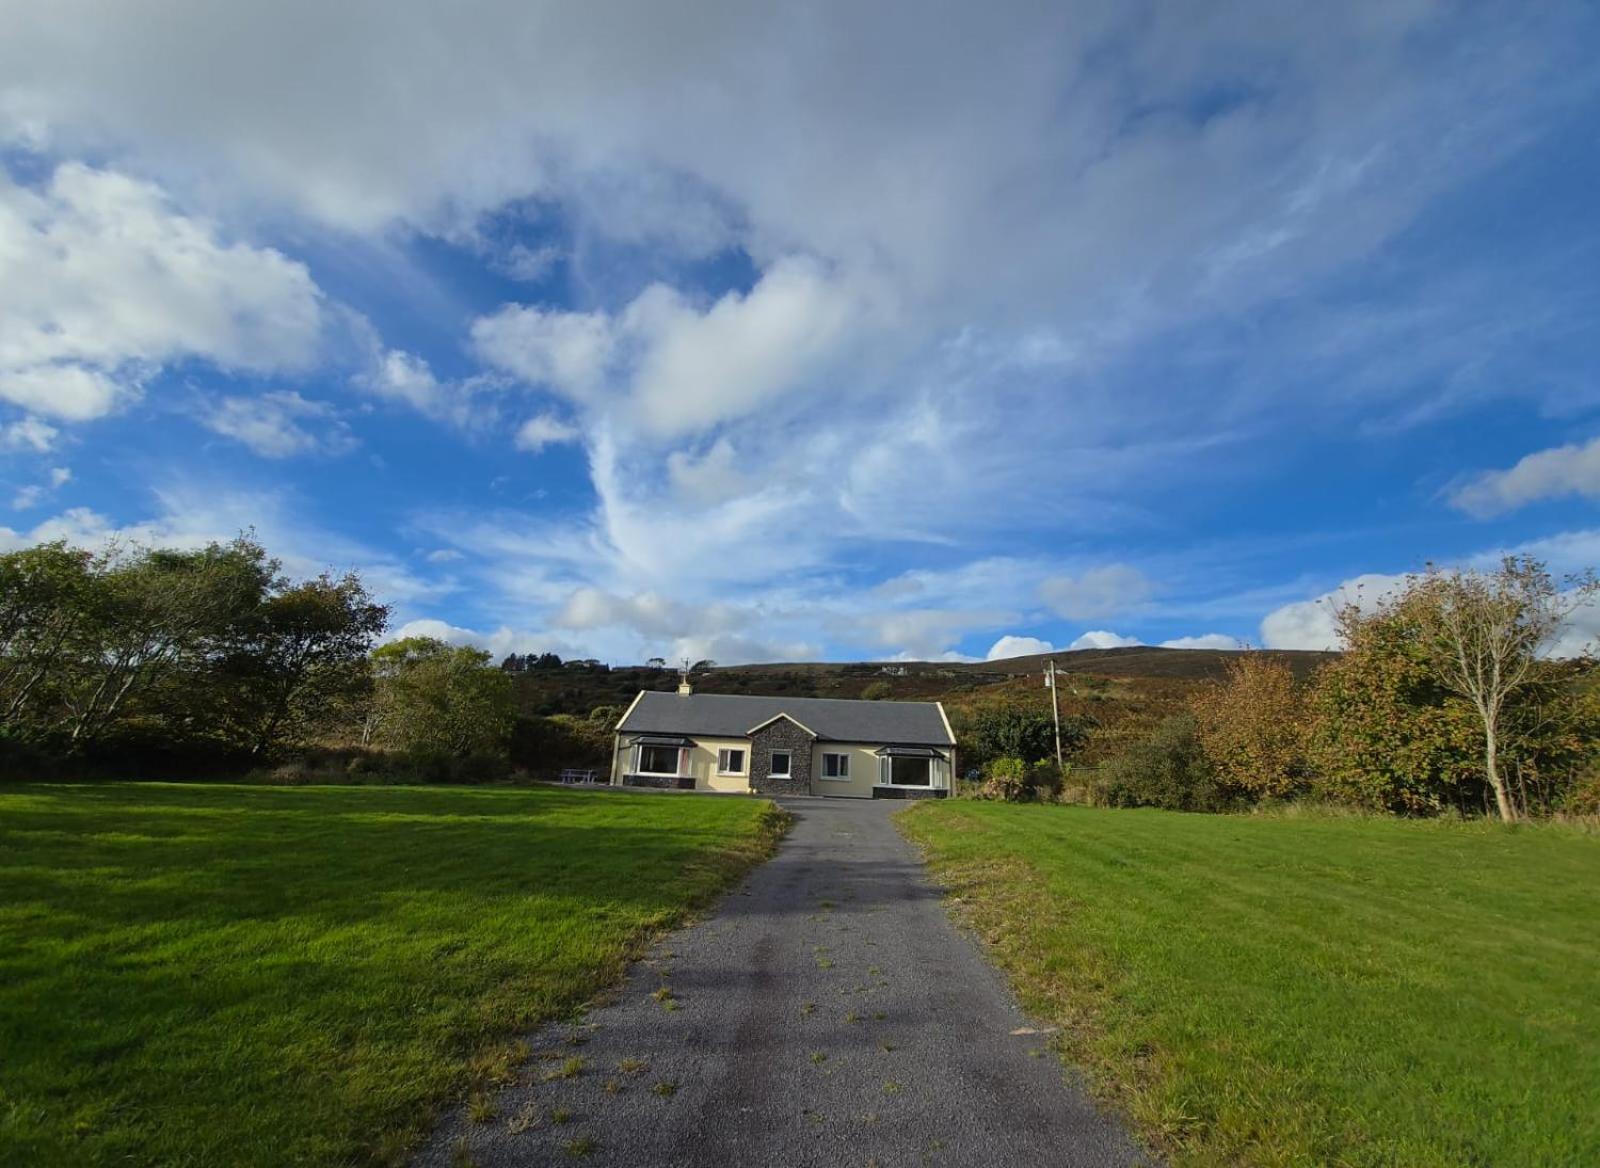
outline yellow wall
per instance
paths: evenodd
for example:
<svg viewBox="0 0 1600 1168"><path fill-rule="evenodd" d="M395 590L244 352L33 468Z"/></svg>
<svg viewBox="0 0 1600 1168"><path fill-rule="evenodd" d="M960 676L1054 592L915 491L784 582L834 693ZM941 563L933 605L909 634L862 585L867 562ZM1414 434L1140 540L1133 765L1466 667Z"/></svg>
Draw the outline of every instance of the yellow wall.
<svg viewBox="0 0 1600 1168"><path fill-rule="evenodd" d="M706 739L696 739L696 746L689 751L689 771L695 776L695 789L700 790L731 792L748 792L749 785L750 743L744 739ZM742 750L744 754L744 764L742 773L736 776L724 776L717 773L718 752L724 748Z"/></svg>
<svg viewBox="0 0 1600 1168"><path fill-rule="evenodd" d="M812 793L818 795L870 798L879 773L879 760L874 753L878 744L849 744L829 742L814 744L812 766ZM848 782L824 778L823 753L842 753L848 755L850 775Z"/></svg>

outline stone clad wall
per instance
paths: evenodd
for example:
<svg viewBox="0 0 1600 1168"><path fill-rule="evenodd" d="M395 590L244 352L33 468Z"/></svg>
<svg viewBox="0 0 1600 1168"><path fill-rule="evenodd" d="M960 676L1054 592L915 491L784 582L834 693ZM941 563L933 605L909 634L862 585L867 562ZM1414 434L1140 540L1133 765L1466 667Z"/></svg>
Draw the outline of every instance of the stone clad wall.
<svg viewBox="0 0 1600 1168"><path fill-rule="evenodd" d="M749 765L750 785L753 792L775 795L802 795L811 793L811 768L814 737L788 718L778 718L751 736L751 756ZM788 749L791 754L791 774L787 779L770 776L770 751Z"/></svg>

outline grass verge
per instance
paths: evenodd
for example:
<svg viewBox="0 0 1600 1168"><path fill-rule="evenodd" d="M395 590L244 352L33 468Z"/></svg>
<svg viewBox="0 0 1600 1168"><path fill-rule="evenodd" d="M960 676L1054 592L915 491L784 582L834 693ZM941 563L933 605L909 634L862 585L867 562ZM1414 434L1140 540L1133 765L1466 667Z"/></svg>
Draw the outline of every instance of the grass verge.
<svg viewBox="0 0 1600 1168"><path fill-rule="evenodd" d="M230 785L98 784L0 787L0 1164L260 1165L398 1163L430 1118L430 1106L510 1076L519 1058L514 1036L542 1021L569 1015L620 975L650 935L676 924L767 854L784 828L783 814L766 801L481 788L267 788Z"/></svg>
<svg viewBox="0 0 1600 1168"><path fill-rule="evenodd" d="M1033 1012L1061 1026L1058 1049L1176 1165L1521 1166L1600 1163L1600 933L1595 929L1600 840L1558 827L1321 818L1261 818L952 802L914 807L899 819Z"/></svg>

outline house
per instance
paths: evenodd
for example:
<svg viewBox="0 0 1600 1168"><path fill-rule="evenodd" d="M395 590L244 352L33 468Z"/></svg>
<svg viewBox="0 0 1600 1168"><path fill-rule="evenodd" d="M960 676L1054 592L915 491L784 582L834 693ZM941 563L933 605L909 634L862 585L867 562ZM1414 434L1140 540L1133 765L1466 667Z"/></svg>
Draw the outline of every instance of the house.
<svg viewBox="0 0 1600 1168"><path fill-rule="evenodd" d="M941 797L950 793L956 760L955 740L941 703L696 694L685 684L676 692L641 691L616 726L611 784L781 795L803 794L865 798Z"/></svg>

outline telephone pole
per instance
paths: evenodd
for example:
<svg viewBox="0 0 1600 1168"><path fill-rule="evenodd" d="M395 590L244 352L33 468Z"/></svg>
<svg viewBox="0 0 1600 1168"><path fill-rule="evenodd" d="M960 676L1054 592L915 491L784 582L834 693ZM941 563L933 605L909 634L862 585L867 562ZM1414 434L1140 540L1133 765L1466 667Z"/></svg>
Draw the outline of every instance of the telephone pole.
<svg viewBox="0 0 1600 1168"><path fill-rule="evenodd" d="M1047 663L1046 686L1051 689L1053 717L1054 721L1055 749L1058 771L1064 771L1060 729L1059 705L1054 662L1051 658Z"/></svg>

